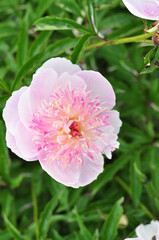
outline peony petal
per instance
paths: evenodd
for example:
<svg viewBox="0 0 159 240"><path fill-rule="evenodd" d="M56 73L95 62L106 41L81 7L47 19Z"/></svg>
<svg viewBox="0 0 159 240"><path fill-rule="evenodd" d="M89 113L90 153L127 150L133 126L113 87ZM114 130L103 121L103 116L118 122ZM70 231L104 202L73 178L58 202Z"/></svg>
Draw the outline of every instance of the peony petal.
<svg viewBox="0 0 159 240"><path fill-rule="evenodd" d="M92 94L92 98L96 97L97 96L99 97L100 103L102 103L109 109L111 109L115 104L115 95L113 89L111 85L100 73L93 71L82 71L76 74L83 79L87 85L87 90L90 90Z"/></svg>
<svg viewBox="0 0 159 240"><path fill-rule="evenodd" d="M47 61L43 64L41 68L50 68L54 70L55 70L58 75L59 76L65 72L69 73L71 76L71 74L75 74L77 72L81 71L80 67L78 65L72 64L73 63L69 60L64 58L60 58L58 57L56 58L52 58Z"/></svg>
<svg viewBox="0 0 159 240"><path fill-rule="evenodd" d="M89 156L84 157L84 162L82 167L82 165L76 166L73 161L65 168L57 161L49 162L46 160L40 159L40 163L43 169L53 178L57 181L64 184L64 185L69 186L75 188L77 188L81 186L84 186L90 183L96 179L97 177L103 170L104 161L102 155L97 156L96 154L92 154L94 155L94 161L88 157Z"/></svg>
<svg viewBox="0 0 159 240"><path fill-rule="evenodd" d="M75 166L74 162L70 163L66 168L57 161L55 160L51 162L48 162L50 161L40 159L40 163L42 167L52 178L61 183L62 183L67 186L71 186L71 187L78 182L80 172L78 168L78 167ZM41 158L41 157L42 156L38 157Z"/></svg>
<svg viewBox="0 0 159 240"><path fill-rule="evenodd" d="M145 240L149 240L153 238L157 233L159 228L159 222L157 221L151 221L151 223L146 225L142 225L144 224L139 225L136 229L136 233L138 237L143 239Z"/></svg>
<svg viewBox="0 0 159 240"><path fill-rule="evenodd" d="M137 238L128 238L126 239L123 240L143 240L145 239Z"/></svg>
<svg viewBox="0 0 159 240"><path fill-rule="evenodd" d="M37 150L34 145L33 142L33 134L31 130L24 127L24 126L20 121L17 125L16 129L15 138L17 148L18 148L23 155L24 156L24 160L27 160L29 158L33 158L35 159L37 154Z"/></svg>
<svg viewBox="0 0 159 240"><path fill-rule="evenodd" d="M72 185L72 187L77 188L81 186L85 186L89 184L95 180L96 178L97 180L98 175L103 172L104 162L103 156L100 154L92 153L94 160L91 159L87 156L85 156L83 160L84 160L83 165L84 166L80 166L80 176L78 182L76 184Z"/></svg>
<svg viewBox="0 0 159 240"><path fill-rule="evenodd" d="M24 157L20 151L17 147L16 145L15 138L12 134L7 131L6 134L7 147L11 149L11 151L21 158L23 159L25 158ZM32 161L37 160L37 157L33 157L35 158L30 158L24 160L28 161Z"/></svg>
<svg viewBox="0 0 159 240"><path fill-rule="evenodd" d="M114 131L112 131L116 134L118 134L121 126L122 124L122 122L119 117L119 112L115 110L111 110L111 111L107 113L109 114L110 112L110 117L108 119L109 124L114 128Z"/></svg>
<svg viewBox="0 0 159 240"><path fill-rule="evenodd" d="M20 96L28 89L27 87L23 87L17 91L13 92L13 93L9 99L7 100L6 105L3 111L3 116L6 126L7 130L14 135L15 135L15 131L16 125L19 121L18 108L18 104Z"/></svg>
<svg viewBox="0 0 159 240"><path fill-rule="evenodd" d="M54 89L55 86L57 81L57 75L55 71L51 69L45 68L41 68L37 70L33 77L33 80L30 87L30 96L29 94L30 102L30 106L32 113L38 108L42 100L45 99L47 100Z"/></svg>
<svg viewBox="0 0 159 240"><path fill-rule="evenodd" d="M18 106L18 112L20 121L22 122L25 127L29 127L30 121L31 123L32 116L29 104L29 88L23 93L22 94L19 99Z"/></svg>
<svg viewBox="0 0 159 240"><path fill-rule="evenodd" d="M73 89L79 89L81 87L86 85L86 84L83 79L75 75L69 75L69 74L65 72L66 73L64 73L60 76L58 80L57 85L58 86L63 89L67 88L65 87L69 85L70 85L70 88Z"/></svg>
<svg viewBox="0 0 159 240"><path fill-rule="evenodd" d="M130 12L134 15L141 18L145 19L154 20L159 20L159 1L157 0L126 0L122 0L125 5Z"/></svg>

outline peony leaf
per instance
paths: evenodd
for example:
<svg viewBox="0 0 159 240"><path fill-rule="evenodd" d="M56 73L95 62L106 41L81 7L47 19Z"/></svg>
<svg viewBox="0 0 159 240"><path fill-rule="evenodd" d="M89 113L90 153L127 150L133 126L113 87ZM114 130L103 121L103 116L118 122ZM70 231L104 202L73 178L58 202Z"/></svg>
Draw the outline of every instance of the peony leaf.
<svg viewBox="0 0 159 240"><path fill-rule="evenodd" d="M74 21L70 19L54 17L43 17L45 18L41 18L34 23L35 27L35 31L55 30L72 30L76 29L82 32L89 32L89 30L82 25L81 25Z"/></svg>
<svg viewBox="0 0 159 240"><path fill-rule="evenodd" d="M88 38L89 39L91 35L89 34L82 36L77 43L77 44L74 49L73 54L72 52L71 59L72 63L78 63L78 62L80 59L83 53L88 42Z"/></svg>
<svg viewBox="0 0 159 240"><path fill-rule="evenodd" d="M23 236L21 234L18 229L16 229L14 225L10 222L6 215L3 213L3 217L6 225L9 231L14 238L16 240L26 240L28 239Z"/></svg>
<svg viewBox="0 0 159 240"><path fill-rule="evenodd" d="M118 224L123 212L123 207L120 205L123 203L124 199L123 197L119 199L114 205L111 210L109 215L104 224L102 230L102 239L113 240L117 234L117 232Z"/></svg>

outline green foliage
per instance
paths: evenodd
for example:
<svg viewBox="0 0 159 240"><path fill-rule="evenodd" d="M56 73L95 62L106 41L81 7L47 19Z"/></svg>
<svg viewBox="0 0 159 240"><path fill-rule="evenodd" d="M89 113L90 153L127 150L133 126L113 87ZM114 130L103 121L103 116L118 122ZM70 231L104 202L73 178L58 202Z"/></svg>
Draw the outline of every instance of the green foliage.
<svg viewBox="0 0 159 240"><path fill-rule="evenodd" d="M0 7L0 110L1 114L0 121L0 240L25 239L47 240L51 239L63 240L120 240L129 236L135 237L135 227L141 223L148 223L152 219L157 219L159 215L159 96L158 62L159 58L159 48L152 45L151 34L144 34L144 25L142 20L135 17L126 10L120 0L44 0L33 0L29 1L23 0L0 0ZM84 69L96 70L102 73L111 83L116 94L116 108L119 112L123 123L119 136L120 146L118 151L114 152L112 160L105 159L104 171L93 183L85 187L77 189L68 188L56 182L45 173L38 162L27 163L15 155L6 147L5 132L5 125L2 118L2 112L6 101L13 92L23 86L28 86L31 82L33 74L42 63L52 57L65 57L80 65ZM150 28L151 23L147 23Z"/></svg>

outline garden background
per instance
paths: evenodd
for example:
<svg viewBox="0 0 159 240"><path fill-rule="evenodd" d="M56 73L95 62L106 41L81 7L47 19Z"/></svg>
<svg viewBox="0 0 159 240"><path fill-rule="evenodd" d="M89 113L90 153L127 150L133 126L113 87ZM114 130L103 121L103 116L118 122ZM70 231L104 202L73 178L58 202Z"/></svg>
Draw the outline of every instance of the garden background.
<svg viewBox="0 0 159 240"><path fill-rule="evenodd" d="M151 219L157 219L159 215L159 97L158 61L159 51L153 44L151 40L152 33L145 35L144 29L152 27L153 21L148 22L131 15L120 0L75 0L33 0L29 1L21 0L0 0L0 110L1 116L0 125L0 240L20 239L90 240L104 239L109 240L121 240L127 237L135 237L135 228L141 223L149 223ZM120 116L123 123L119 134L120 148L114 152L112 160L105 159L105 170L91 185L77 189L66 187L52 179L42 169L38 161L30 163L22 160L15 155L6 147L5 136L5 125L1 115L6 102L13 90L18 89L22 86L29 85L33 74L40 65L49 58L58 56L65 57L80 65L82 69L90 69L99 71L110 81L116 94L116 109L120 112ZM138 39L130 37L139 35Z"/></svg>

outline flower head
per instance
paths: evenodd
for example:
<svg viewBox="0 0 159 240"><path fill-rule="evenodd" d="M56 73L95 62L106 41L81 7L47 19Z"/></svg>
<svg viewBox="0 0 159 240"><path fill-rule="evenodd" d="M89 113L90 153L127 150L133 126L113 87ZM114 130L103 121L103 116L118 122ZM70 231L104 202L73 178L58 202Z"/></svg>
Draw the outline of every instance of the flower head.
<svg viewBox="0 0 159 240"><path fill-rule="evenodd" d="M154 240L159 240L159 222L157 221L151 221L151 223L146 225L140 224L142 225L139 225L136 229L136 233L137 237L140 237L138 238L130 238L124 240L126 240L130 239L131 240L151 240L156 239Z"/></svg>
<svg viewBox="0 0 159 240"><path fill-rule="evenodd" d="M6 104L3 114L7 129L6 135L7 145L15 154L24 159L30 161L38 159L43 169L51 176L58 181L68 186L77 187L86 185L93 181L103 170L103 160L102 153L105 153L108 158L111 158L111 153L120 145L117 141L117 134L121 125L118 112L111 109L115 104L115 97L114 92L110 84L102 75L97 72L91 71L82 71L77 65L73 65L70 61L63 58L55 58L47 61L37 71L34 75L31 85L14 92Z"/></svg>
<svg viewBox="0 0 159 240"><path fill-rule="evenodd" d="M155 20L159 20L159 0L122 0L125 5L132 14L136 16L144 19Z"/></svg>

